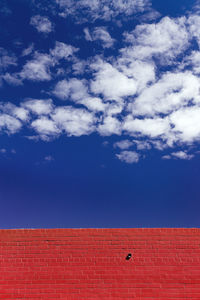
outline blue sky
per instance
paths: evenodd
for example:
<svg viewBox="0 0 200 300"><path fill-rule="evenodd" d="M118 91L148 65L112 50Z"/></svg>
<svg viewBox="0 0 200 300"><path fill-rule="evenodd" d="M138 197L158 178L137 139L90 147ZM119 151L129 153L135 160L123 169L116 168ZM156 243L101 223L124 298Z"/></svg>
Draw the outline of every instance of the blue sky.
<svg viewBox="0 0 200 300"><path fill-rule="evenodd" d="M200 1L120 0L53 0L49 1L27 0L1 1L0 6L0 131L1 135L0 152L0 228L55 227L199 227L200 195L199 185L200 167L200 48Z"/></svg>

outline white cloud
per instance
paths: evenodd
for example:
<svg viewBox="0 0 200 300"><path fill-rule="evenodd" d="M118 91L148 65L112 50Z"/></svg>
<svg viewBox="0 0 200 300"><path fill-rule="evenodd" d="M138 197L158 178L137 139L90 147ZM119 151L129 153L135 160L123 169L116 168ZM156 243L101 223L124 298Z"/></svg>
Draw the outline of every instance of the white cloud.
<svg viewBox="0 0 200 300"><path fill-rule="evenodd" d="M156 78L156 74L155 66L153 62L147 62L141 61L138 59L134 59L130 57L126 57L126 53L122 53L124 54L118 59L116 64L119 71L120 71L129 78L133 78L135 81L137 85L137 93L139 93L148 85L155 82Z"/></svg>
<svg viewBox="0 0 200 300"><path fill-rule="evenodd" d="M64 80L58 82L55 87L53 91L53 94L58 98L62 100L67 100L69 96L70 92L70 88L69 83L68 81L64 79Z"/></svg>
<svg viewBox="0 0 200 300"><path fill-rule="evenodd" d="M151 144L147 141L141 140L134 140L132 141L136 144L137 150L150 150L152 148Z"/></svg>
<svg viewBox="0 0 200 300"><path fill-rule="evenodd" d="M179 152L175 152L171 153L172 156L176 158L187 160L189 160L193 158L195 156L190 154L189 154L183 151L177 151Z"/></svg>
<svg viewBox="0 0 200 300"><path fill-rule="evenodd" d="M30 24L36 28L38 32L46 33L50 33L53 29L53 27L51 21L46 17L38 15L36 15L32 17L30 21Z"/></svg>
<svg viewBox="0 0 200 300"><path fill-rule="evenodd" d="M53 95L62 100L70 100L81 104L88 108L89 110L96 111L104 111L106 108L105 104L104 104L100 98L96 97L91 97L88 93L88 89L86 85L86 81L84 80L80 80L76 78L72 78L69 80L62 80L57 83L52 93Z"/></svg>
<svg viewBox="0 0 200 300"><path fill-rule="evenodd" d="M75 78L73 78L69 80L63 80L57 83L53 92L54 95L63 100L72 99L70 100L76 101L83 100L83 98L89 97L89 96L87 92L87 88L84 80L80 80Z"/></svg>
<svg viewBox="0 0 200 300"><path fill-rule="evenodd" d="M23 83L19 75L20 74L15 73L11 74L9 73L7 73L1 77L9 84L14 86L18 86L23 84Z"/></svg>
<svg viewBox="0 0 200 300"><path fill-rule="evenodd" d="M200 75L200 51L192 51L192 53L188 56L185 57L183 62L180 66L180 69L184 69L184 68L189 66L192 70L192 72L196 75Z"/></svg>
<svg viewBox="0 0 200 300"><path fill-rule="evenodd" d="M161 151L171 148L170 154L162 156L166 159L170 158L191 159L194 155L182 150L200 140L200 83L199 79L200 69L200 53L193 39L200 43L199 16L190 14L188 17L176 18L163 17L159 22L153 22L136 26L134 30L123 35L123 48L115 50L115 55L108 57L109 51L98 50L101 54L84 59L76 55L79 49L67 44L57 41L54 47L45 52L33 52L33 45L22 51L21 60L26 62L19 73L11 73L7 68L17 66L17 58L10 53L0 50L0 67L2 71L1 79L10 84L19 85L26 80L39 81L49 81L54 79L47 93L67 102L65 107L62 102L57 107L51 99L26 99L17 106L8 103L0 105L0 129L10 134L19 131L23 124L35 131L35 135L30 138L47 140L65 134L69 136L89 135L95 132L102 136L119 135L121 140L114 144L114 149L119 148L121 152L117 156L120 160L130 163L139 161L140 154L134 151L126 151L132 147L138 151L147 151L154 148ZM138 0L119 0L113 1L101 0L79 0L75 1L57 0L68 17L82 11L82 16L86 13L89 19L109 20L121 14L128 16L137 11L143 11L148 1ZM106 27L92 27L88 25L91 29L85 28L84 31L86 40L92 42L100 42L104 48L112 47L114 42ZM27 57L30 53L32 58ZM57 83L53 86L56 78ZM99 24L103 24L102 20Z"/></svg>
<svg viewBox="0 0 200 300"><path fill-rule="evenodd" d="M120 115L118 114L122 113L124 107L124 103L123 102L117 103L113 101L110 101L106 103L106 107L105 114L107 116Z"/></svg>
<svg viewBox="0 0 200 300"><path fill-rule="evenodd" d="M57 60L63 59L67 59L72 56L75 52L77 52L79 49L65 43L56 41L55 47L52 49L50 51L51 56L55 58Z"/></svg>
<svg viewBox="0 0 200 300"><path fill-rule="evenodd" d="M199 92L200 88L200 83L199 79L190 72L176 73L168 72L156 83L147 88L136 98L134 102L129 105L129 107L134 115L139 115L152 116L160 113L167 114L186 105L193 100L195 102L200 102L200 96Z"/></svg>
<svg viewBox="0 0 200 300"><path fill-rule="evenodd" d="M4 103L0 104L0 110L4 113L8 114L22 121L28 121L29 117L29 112L25 109L21 107L19 107L9 102L8 103Z"/></svg>
<svg viewBox="0 0 200 300"><path fill-rule="evenodd" d="M47 139L50 137L54 137L59 135L61 131L60 130L56 125L55 122L47 117L46 117L43 116L33 121L30 126L40 135L43 140Z"/></svg>
<svg viewBox="0 0 200 300"><path fill-rule="evenodd" d="M74 75L84 74L86 66L87 66L87 61L77 59L76 57L73 57L73 60L74 62L72 66L72 70Z"/></svg>
<svg viewBox="0 0 200 300"><path fill-rule="evenodd" d="M72 1L64 0L56 0L60 7L61 11L60 15L64 17L71 15L79 22L94 21L98 19L109 20L113 19L119 15L123 18L125 16L130 16L134 14L139 12L143 12L150 8L150 0L76 0Z"/></svg>
<svg viewBox="0 0 200 300"><path fill-rule="evenodd" d="M187 48L190 39L189 34L186 27L186 19L185 17L174 19L167 17L165 17L158 23L138 25L132 32L125 35L127 42L133 45L120 51L126 55L135 59L140 58L141 60L146 59L151 59L153 56L159 58L162 64L168 64L180 53Z"/></svg>
<svg viewBox="0 0 200 300"><path fill-rule="evenodd" d="M29 116L28 115L28 111L20 107L15 107L17 108L14 108L12 112L14 116L22 121L27 121Z"/></svg>
<svg viewBox="0 0 200 300"><path fill-rule="evenodd" d="M121 149L122 150L129 149L133 144L134 143L128 140L123 140L115 143L114 144L115 149L116 147Z"/></svg>
<svg viewBox="0 0 200 300"><path fill-rule="evenodd" d="M49 81L51 78L50 66L51 66L54 64L51 58L48 54L44 54L38 53L36 52L34 56L33 60L28 61L24 66L21 72L20 73L21 78L24 80L43 81Z"/></svg>
<svg viewBox="0 0 200 300"><path fill-rule="evenodd" d="M56 41L54 49L50 49L49 54L47 53L40 53L36 51L33 56L33 59L30 60L26 62L22 69L22 71L16 76L22 77L20 78L24 80L41 81L50 81L52 78L52 73L51 68L55 67L55 66L59 65L59 61L63 59L68 60L72 58L74 54L74 53L78 51L78 49L70 45L60 42Z"/></svg>
<svg viewBox="0 0 200 300"><path fill-rule="evenodd" d="M103 48L108 48L112 47L115 41L110 35L108 31L107 31L105 27L96 27L93 29L94 30L90 32L88 28L85 28L84 31L85 35L85 39L88 41L100 41L102 44Z"/></svg>
<svg viewBox="0 0 200 300"><path fill-rule="evenodd" d="M105 100L114 100L118 101L121 98L127 96L136 94L135 93L137 88L136 81L132 79L129 78L121 72L120 72L110 64L100 61L90 66L96 70L95 77L95 81L94 79L91 83L91 91L96 94L101 94L104 96Z"/></svg>
<svg viewBox="0 0 200 300"><path fill-rule="evenodd" d="M0 114L0 130L3 130L9 134L13 134L17 132L21 129L22 125L20 121L13 117L7 114Z"/></svg>
<svg viewBox="0 0 200 300"><path fill-rule="evenodd" d="M90 110L94 112L104 112L106 110L107 106L101 99L101 98L86 96L88 97L84 97L83 100L80 100L79 103L83 105L89 109Z"/></svg>
<svg viewBox="0 0 200 300"><path fill-rule="evenodd" d="M114 134L119 135L121 134L122 130L121 122L116 118L111 116L108 116L104 118L102 124L99 125L97 129L97 131L101 134L99 135L105 136L109 136Z"/></svg>
<svg viewBox="0 0 200 300"><path fill-rule="evenodd" d="M167 159L165 160L172 159L179 159L186 160L190 160L195 156L192 154L188 154L187 152L183 151L179 151L175 152L172 152L172 153L168 155L165 155L161 158L163 159Z"/></svg>
<svg viewBox="0 0 200 300"><path fill-rule="evenodd" d="M174 133L176 141L189 143L200 140L200 121L199 123L200 115L200 107L198 106L193 106L191 107L186 107L174 112L170 115L170 120L174 127L172 130Z"/></svg>
<svg viewBox="0 0 200 300"><path fill-rule="evenodd" d="M195 15L191 15L188 19L189 30L192 37L196 37L195 38L199 45L200 47L200 16L193 14Z"/></svg>
<svg viewBox="0 0 200 300"><path fill-rule="evenodd" d="M131 135L135 135L148 136L152 138L154 138L158 137L162 135L168 135L169 129L170 131L170 126L168 118L157 118L149 119L151 118L141 119L134 119L132 116L128 115L130 116L126 117L123 125L123 129L128 133Z"/></svg>
<svg viewBox="0 0 200 300"><path fill-rule="evenodd" d="M89 134L96 129L92 122L95 122L95 118L93 114L86 111L87 110L76 109L69 107L59 108L54 110L52 100L48 99L44 100L36 99L30 99L21 103L21 107L17 107L11 104L6 105L3 110L13 116L17 117L25 122L31 120L31 116L29 116L29 112L40 115L45 115L50 116L51 112L54 120L47 117L41 117L31 122L31 127L39 134L40 138L47 140L50 137L54 137L58 135L61 131L65 131L69 135L74 135L78 136L84 134ZM70 81L71 97L72 101L78 101L83 102L83 104L93 111L103 111L105 106L102 102L100 98L88 96L85 88L81 81L75 80ZM14 133L14 124L21 126L19 121L13 122L13 129L11 122L9 123L10 120L14 120L8 114L7 119L2 119L1 127L5 128L7 132ZM82 87L82 93L80 87Z"/></svg>
<svg viewBox="0 0 200 300"><path fill-rule="evenodd" d="M133 151L123 151L119 154L116 154L116 157L120 160L127 163L131 164L134 163L138 163L140 156L137 152Z"/></svg>
<svg viewBox="0 0 200 300"><path fill-rule="evenodd" d="M30 99L22 103L22 108L23 107L35 114L40 115L48 115L52 112L53 108L53 104L51 99L42 100L40 99Z"/></svg>
<svg viewBox="0 0 200 300"><path fill-rule="evenodd" d="M167 145L166 143L163 143L163 140L151 140L151 144L152 144L154 148L161 151L165 149L169 146L173 146L171 144ZM168 136L169 138L169 135ZM172 141L173 143L173 140ZM169 141L168 142L169 144Z"/></svg>
<svg viewBox="0 0 200 300"><path fill-rule="evenodd" d="M67 106L63 107L57 107L52 115L52 118L59 128L65 132L70 136L76 136L87 135L95 131L95 123L96 119L94 115L84 109L77 109L70 106Z"/></svg>

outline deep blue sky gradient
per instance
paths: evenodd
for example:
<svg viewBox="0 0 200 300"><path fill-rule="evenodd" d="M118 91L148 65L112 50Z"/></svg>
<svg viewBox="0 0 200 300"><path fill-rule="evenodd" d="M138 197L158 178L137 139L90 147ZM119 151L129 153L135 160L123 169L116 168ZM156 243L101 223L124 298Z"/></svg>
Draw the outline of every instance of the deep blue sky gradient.
<svg viewBox="0 0 200 300"><path fill-rule="evenodd" d="M194 227L199 226L200 193L199 188L200 164L198 157L191 161L161 160L158 153L154 153L149 157L137 164L129 165L123 164L112 156L112 148L101 146L101 138L97 136L76 138L60 139L50 143L40 142L40 149L38 144L16 136L17 137L4 137L4 143L8 148L16 145L16 153L14 157L8 158L3 154L0 161L1 172L0 179L0 197L1 201L0 222L2 228L51 227ZM54 153L55 162L47 163L42 162L43 156Z"/></svg>

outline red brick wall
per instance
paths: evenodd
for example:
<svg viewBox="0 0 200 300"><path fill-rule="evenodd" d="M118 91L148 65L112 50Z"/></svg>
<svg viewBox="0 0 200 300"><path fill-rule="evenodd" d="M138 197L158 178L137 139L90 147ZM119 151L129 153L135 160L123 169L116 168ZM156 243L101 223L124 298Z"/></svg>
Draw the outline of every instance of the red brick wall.
<svg viewBox="0 0 200 300"><path fill-rule="evenodd" d="M0 299L68 299L170 299L179 300L186 299L200 299L200 229L40 229L35 230L0 230ZM131 260L125 260L128 253L132 254Z"/></svg>

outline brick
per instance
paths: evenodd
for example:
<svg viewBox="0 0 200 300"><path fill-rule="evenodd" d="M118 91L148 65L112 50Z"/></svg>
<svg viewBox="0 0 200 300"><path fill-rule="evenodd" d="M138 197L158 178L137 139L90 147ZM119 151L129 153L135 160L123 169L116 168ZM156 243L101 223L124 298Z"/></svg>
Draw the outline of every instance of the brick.
<svg viewBox="0 0 200 300"><path fill-rule="evenodd" d="M66 299L70 300L97 299L118 299L179 300L183 299L200 300L200 229L171 228L138 228L136 229L32 229L0 230L0 299L39 299ZM131 260L125 260L128 253L132 254Z"/></svg>

